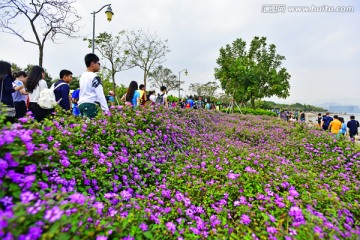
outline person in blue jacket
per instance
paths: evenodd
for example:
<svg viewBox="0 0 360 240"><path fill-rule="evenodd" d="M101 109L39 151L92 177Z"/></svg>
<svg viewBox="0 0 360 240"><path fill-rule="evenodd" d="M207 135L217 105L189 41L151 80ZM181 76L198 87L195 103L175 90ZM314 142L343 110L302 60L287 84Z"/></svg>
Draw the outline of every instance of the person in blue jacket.
<svg viewBox="0 0 360 240"><path fill-rule="evenodd" d="M331 121L333 121L333 119L330 115L329 117L329 112L326 112L326 114L323 118L322 121L322 129L326 131L327 131Z"/></svg>
<svg viewBox="0 0 360 240"><path fill-rule="evenodd" d="M81 90L77 89L73 91L72 96L72 112L74 116L78 116L80 115L80 111L78 105L79 95L80 91Z"/></svg>
<svg viewBox="0 0 360 240"><path fill-rule="evenodd" d="M190 96L186 101L186 106L189 106L187 107L185 108L193 108L195 102L194 101L192 96Z"/></svg>
<svg viewBox="0 0 360 240"><path fill-rule="evenodd" d="M354 140L355 135L358 135L359 122L356 119L355 121L355 116L351 115L353 116L350 116L350 121L347 122L347 128L349 128L349 135L352 140Z"/></svg>
<svg viewBox="0 0 360 240"><path fill-rule="evenodd" d="M13 99L12 95L15 91L14 87L13 86L14 79L12 75L11 68L11 64L7 62L3 61L0 61L0 91L1 100L0 98L1 103L2 103L8 107L13 108L15 108ZM7 115L6 120L12 122L12 124L15 120L14 116L8 116Z"/></svg>
<svg viewBox="0 0 360 240"><path fill-rule="evenodd" d="M69 111L70 109L70 96L69 98L70 88L69 83L71 83L72 79L72 72L68 70L61 70L59 76L60 74L60 79L55 83L54 88L55 88L54 92L56 100L59 104L64 110Z"/></svg>

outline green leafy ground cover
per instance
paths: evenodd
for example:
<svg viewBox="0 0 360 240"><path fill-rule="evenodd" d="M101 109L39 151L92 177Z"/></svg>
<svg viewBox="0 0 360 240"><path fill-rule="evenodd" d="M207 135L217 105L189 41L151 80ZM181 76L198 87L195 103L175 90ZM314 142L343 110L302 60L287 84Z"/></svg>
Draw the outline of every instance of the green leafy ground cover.
<svg viewBox="0 0 360 240"><path fill-rule="evenodd" d="M112 108L109 116L101 116L89 122L75 117L56 116L53 120L47 120L44 124L34 123L30 117L21 119L22 123L11 128L4 126L1 131L0 142L0 238L5 239L212 239L357 239L360 235L359 179L360 151L348 141L334 139L330 134L297 124L288 124L273 117L230 114L211 111L144 109L135 111L121 107Z"/></svg>

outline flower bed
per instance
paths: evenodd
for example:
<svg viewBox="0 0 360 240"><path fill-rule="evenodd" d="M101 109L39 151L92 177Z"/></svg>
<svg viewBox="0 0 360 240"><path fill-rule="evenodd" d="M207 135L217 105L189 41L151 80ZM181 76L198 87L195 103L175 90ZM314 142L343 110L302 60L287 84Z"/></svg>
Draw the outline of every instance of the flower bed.
<svg viewBox="0 0 360 240"><path fill-rule="evenodd" d="M133 239L196 239L201 238L224 239L318 239L357 239L360 235L360 189L360 152L349 142L336 140L327 133L305 128L301 124L290 125L272 117L229 114L210 111L147 109L136 111L115 107L108 116L101 116L89 122L73 117L58 116L41 124L35 123L28 117L21 120L24 124L2 129L0 139L0 238L5 239Z"/></svg>

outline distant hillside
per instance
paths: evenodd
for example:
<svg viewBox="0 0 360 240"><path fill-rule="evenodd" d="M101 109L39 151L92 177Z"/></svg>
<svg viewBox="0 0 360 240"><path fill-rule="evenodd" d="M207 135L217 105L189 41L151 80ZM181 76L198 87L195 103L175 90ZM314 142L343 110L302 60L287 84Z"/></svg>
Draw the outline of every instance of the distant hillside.
<svg viewBox="0 0 360 240"><path fill-rule="evenodd" d="M275 109L294 111L317 112L323 112L327 111L328 108L310 105L308 104L294 103L296 104L281 104L270 101L260 101L262 102L257 102L257 106L258 106L261 108L270 110Z"/></svg>

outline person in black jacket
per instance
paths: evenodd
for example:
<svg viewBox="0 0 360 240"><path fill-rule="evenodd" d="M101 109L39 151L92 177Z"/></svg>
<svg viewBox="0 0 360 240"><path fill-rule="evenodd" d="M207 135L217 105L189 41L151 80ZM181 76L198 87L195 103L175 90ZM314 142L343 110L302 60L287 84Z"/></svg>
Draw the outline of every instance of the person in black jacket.
<svg viewBox="0 0 360 240"><path fill-rule="evenodd" d="M14 104L12 94L16 91L13 87L13 83L14 79L12 75L11 68L11 64L7 62L3 61L0 61L0 79L1 103L2 103L9 107L14 108ZM12 122L12 123L16 120L14 119L16 118L7 116L6 120Z"/></svg>
<svg viewBox="0 0 360 240"><path fill-rule="evenodd" d="M70 86L67 84L71 83L72 79L72 72L68 70L61 70L60 73L60 79L55 83L54 88L56 88L54 91L55 96L56 100L63 109L67 111L70 110L70 100L69 96L70 90Z"/></svg>
<svg viewBox="0 0 360 240"><path fill-rule="evenodd" d="M358 131L359 123L356 119L355 121L355 116L350 116L350 121L347 122L347 128L349 128L349 134L351 139L354 139L354 136L357 135L358 135Z"/></svg>

